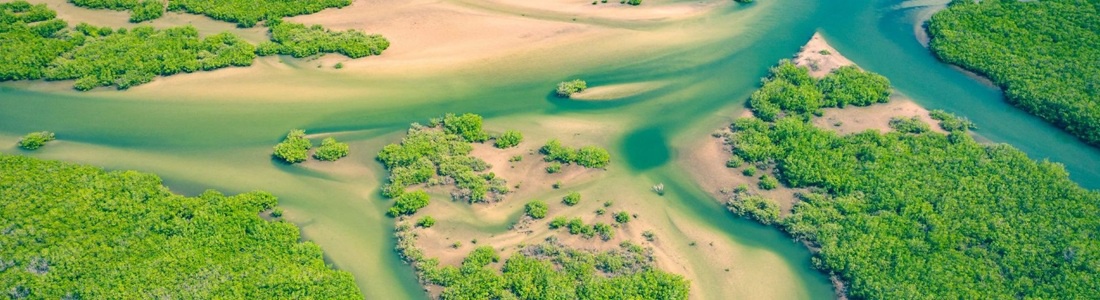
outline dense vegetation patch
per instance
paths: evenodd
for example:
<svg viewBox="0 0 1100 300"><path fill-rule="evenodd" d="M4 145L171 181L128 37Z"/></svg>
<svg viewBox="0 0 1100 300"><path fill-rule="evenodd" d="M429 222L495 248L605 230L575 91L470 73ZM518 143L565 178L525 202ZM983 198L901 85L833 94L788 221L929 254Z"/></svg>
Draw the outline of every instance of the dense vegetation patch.
<svg viewBox="0 0 1100 300"><path fill-rule="evenodd" d="M63 53L84 42L82 38L70 35L64 30L69 25L64 21L56 18L56 13L44 4L32 5L24 1L15 1L7 3L0 3L0 40L4 41L0 45L0 81L42 79L45 75L45 70L48 64Z"/></svg>
<svg viewBox="0 0 1100 300"><path fill-rule="evenodd" d="M397 197L393 206L389 210L389 215L394 216L408 215L415 214L420 209L426 207L430 202L430 196L425 192L420 190L404 193ZM432 222L434 225L434 220Z"/></svg>
<svg viewBox="0 0 1100 300"><path fill-rule="evenodd" d="M975 124L965 117L960 117L942 110L933 110L929 112L932 119L940 121L940 127L945 130L950 132L957 131L973 130L977 128Z"/></svg>
<svg viewBox="0 0 1100 300"><path fill-rule="evenodd" d="M821 80L812 77L806 69L797 66L788 60L784 60L777 66L772 68L769 77L764 79L764 85L752 94L749 104L756 117L769 121L779 118L781 113L799 115L804 117L823 114L822 108L831 107L844 107L848 105L865 106L875 103L887 102L891 93L889 80L880 75L862 71L853 66L847 66L836 69Z"/></svg>
<svg viewBox="0 0 1100 300"><path fill-rule="evenodd" d="M536 219L541 219L546 217L548 213L549 209L547 204L543 201L537 200L528 202L525 206L525 214L530 217Z"/></svg>
<svg viewBox="0 0 1100 300"><path fill-rule="evenodd" d="M584 80L578 79L573 79L575 80L562 82L557 85L556 92L557 96L562 97L568 98L573 94L583 91L587 88L587 84Z"/></svg>
<svg viewBox="0 0 1100 300"><path fill-rule="evenodd" d="M308 26L301 24L277 20L268 20L266 25L269 29L272 41L260 44L256 53L263 56L279 54L302 58L324 53L339 53L351 58L359 58L374 55L379 55L389 47L389 41L380 35L373 34L369 35L357 30L333 31L318 25Z"/></svg>
<svg viewBox="0 0 1100 300"><path fill-rule="evenodd" d="M498 148L504 149L514 147L523 141L523 135L519 132L515 130L508 130L501 135L495 139L494 146Z"/></svg>
<svg viewBox="0 0 1100 300"><path fill-rule="evenodd" d="M46 143L56 139L54 132L44 131L40 132L33 132L26 135L21 138L18 143L19 147L26 150L35 150L42 147Z"/></svg>
<svg viewBox="0 0 1100 300"><path fill-rule="evenodd" d="M223 33L202 37L194 27L186 26L158 29L142 26L131 29L116 29L80 24L72 29L44 4L33 5L21 0L8 3L0 3L0 46L0 81L45 79L50 80L76 80L74 88L82 91L102 86L113 86L124 89L152 81L155 77L230 67L251 65L257 53L262 55L283 54L302 57L323 53L340 53L353 58L379 54L389 46L389 42L383 37L352 30L337 32L318 27L284 22L276 19L269 21L272 41L263 43L259 48L230 33ZM135 16L147 6L160 6L149 11L162 12L163 3L153 0L118 0L114 1L90 0L71 0L76 4L91 7L123 10L134 9ZM284 2L273 6L302 5L297 2ZM203 3L211 1L175 1L182 3ZM244 5L246 1L229 1L234 4Z"/></svg>
<svg viewBox="0 0 1100 300"><path fill-rule="evenodd" d="M587 168L602 168L607 166L610 162L610 155L607 150L596 146L585 146L578 149L574 149L563 145L556 139L550 139L544 146L540 148L540 153L545 155L544 160L548 162L567 163L574 163Z"/></svg>
<svg viewBox="0 0 1100 300"><path fill-rule="evenodd" d="M727 208L736 215L754 220L763 224L768 225L776 223L780 218L780 212L779 205L773 201L758 195L753 195L743 192L739 192L734 194L732 198L726 204Z"/></svg>
<svg viewBox="0 0 1100 300"><path fill-rule="evenodd" d="M1056 125L1094 145L1100 145L1100 63L1100 6L1094 1L1058 0L1028 1L972 1L956 0L946 9L934 15L928 23L928 30L932 39L929 47L945 62L958 65L986 76L1003 89L1009 102Z"/></svg>
<svg viewBox="0 0 1100 300"><path fill-rule="evenodd" d="M335 161L341 158L346 157L349 153L349 145L345 143L339 142L333 137L329 137L322 140L321 144L315 152L313 156L316 159L324 161Z"/></svg>
<svg viewBox="0 0 1100 300"><path fill-rule="evenodd" d="M836 274L848 283L851 297L874 299L952 298L1041 298L1056 299L1093 297L1100 286L1100 193L1083 189L1073 182L1059 164L1033 161L1009 145L981 145L968 136L963 126L943 126L959 129L949 134L910 130L881 133L873 130L846 136L818 128L794 113L787 112L773 122L745 117L734 122L729 140L735 154L747 162L774 166L775 174L785 185L817 192L803 195L789 216L777 221L794 237L811 242L819 251L813 261L817 268ZM745 197L731 208L766 223L775 218L772 205Z"/></svg>
<svg viewBox="0 0 1100 300"><path fill-rule="evenodd" d="M130 22L138 22L160 18L165 10L183 12L208 16L214 19L236 23L241 27L252 27L260 21L315 13L327 8L338 8L347 6L351 4L352 0L319 0L297 1L273 0L222 0L216 1L198 0L70 0L68 1L80 7L126 11L131 11Z"/></svg>
<svg viewBox="0 0 1100 300"><path fill-rule="evenodd" d="M86 43L54 60L46 71L46 79L55 80L77 79L73 87L79 90L87 90L101 86L116 86L119 90L150 82L156 76L167 76L182 72L207 71L232 66L249 66L255 57L254 46L227 32L200 38L196 29L190 26L172 28L160 30L144 26L130 30L122 29L114 31L108 28L101 28L82 24L76 27L77 34L87 37Z"/></svg>
<svg viewBox="0 0 1100 300"><path fill-rule="evenodd" d="M25 80L36 79L59 80L76 79L74 87L79 90L87 90L101 86L115 86L120 90L151 81L156 76L165 76L179 73L210 70L232 66L249 66L255 57L254 47L236 36L226 33L200 38L196 29L189 26L169 28L161 30L143 26L132 29L112 29L81 24L69 31L66 22L54 18L57 14L43 5L31 5L22 1L0 4L0 36L5 42L0 44L0 80Z"/></svg>
<svg viewBox="0 0 1100 300"><path fill-rule="evenodd" d="M308 152L311 148L312 144L308 138L306 138L304 130L296 129L290 131L283 141L273 147L273 156L285 162L292 164L304 162L308 157Z"/></svg>
<svg viewBox="0 0 1100 300"><path fill-rule="evenodd" d="M451 134L455 134L461 136L468 142L483 142L488 140L489 136L482 128L483 119L480 115L469 113L461 115L447 114L439 121L433 121L433 123L441 123L446 133Z"/></svg>
<svg viewBox="0 0 1100 300"><path fill-rule="evenodd" d="M285 221L267 221L260 218L259 213L276 205L276 197L261 191L228 197L212 190L195 197L185 197L171 193L155 175L129 171L107 172L97 168L19 156L0 155L0 237L0 288L11 298L80 299L127 298L275 298L362 299L350 273L333 270L325 264L320 247L310 242L301 243L298 228Z"/></svg>
<svg viewBox="0 0 1100 300"><path fill-rule="evenodd" d="M453 184L455 189L451 194L454 199L472 202L488 201L509 192L505 180L490 173L482 173L490 167L485 161L469 155L473 148L467 138L480 139L485 134L481 129L481 117L476 115L461 117L449 115L441 121L433 121L433 126L427 127L414 123L401 142L385 146L378 155L378 160L382 162L390 173L388 182L382 191L385 196L393 198L401 196L410 185L425 184L429 186L448 185Z"/></svg>
<svg viewBox="0 0 1100 300"><path fill-rule="evenodd" d="M562 203L568 206L573 206L579 203L581 199L581 195L577 192L574 191L567 194L567 195L563 197Z"/></svg>

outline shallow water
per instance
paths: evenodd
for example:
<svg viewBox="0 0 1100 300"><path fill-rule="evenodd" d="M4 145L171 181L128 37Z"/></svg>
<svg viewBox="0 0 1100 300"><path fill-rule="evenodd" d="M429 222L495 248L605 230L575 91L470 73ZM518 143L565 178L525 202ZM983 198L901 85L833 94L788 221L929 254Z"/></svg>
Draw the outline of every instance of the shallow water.
<svg viewBox="0 0 1100 300"><path fill-rule="evenodd" d="M458 71L417 72L385 78L367 73L339 72L311 67L314 62L265 58L249 69L182 75L168 85L155 83L124 92L106 90L83 93L68 91L68 83L0 83L0 151L93 164L111 169L134 169L160 174L174 191L192 195L211 188L231 193L265 189L279 196L290 220L300 225L306 238L321 245L335 266L353 273L368 299L424 298L414 277L393 252L392 219L383 216L388 203L377 194L384 173L372 157L382 145L398 140L406 125L448 112L473 112L485 115L490 128L509 128L511 124L566 119L609 124L607 132L561 131L560 135L586 135L608 147L616 159L606 181L645 190L654 182L665 182L668 193L659 212L714 232L741 248L737 261L764 261L769 265L740 270L745 278L769 279L767 284L715 285L723 270L709 270L706 260L692 260L704 298L832 298L832 289L824 276L810 268L808 251L775 230L734 218L671 164L683 146L708 137L709 131L732 120L769 66L793 54L819 28L834 47L861 66L889 77L899 90L928 108L941 108L971 118L980 128L977 132L992 141L1012 144L1035 158L1065 163L1073 179L1090 188L1100 187L1100 151L1005 103L999 92L938 61L916 41L914 25L934 2L868 1L819 1L775 0L742 7L730 4L713 13L675 24L615 22L613 27L637 27L626 35L696 34L622 56L583 60L582 50L554 52L577 56L577 65L562 65L534 54ZM292 127L333 136L352 144L352 156L335 164L312 163L290 167L269 160L270 148ZM557 99L549 91L557 81L580 77L595 85L663 81L662 87L615 101L576 102ZM12 146L19 135L38 130L56 131L60 140L34 153L21 152ZM594 49L616 49L612 41L589 45ZM485 230L500 230L502 224L483 224Z"/></svg>

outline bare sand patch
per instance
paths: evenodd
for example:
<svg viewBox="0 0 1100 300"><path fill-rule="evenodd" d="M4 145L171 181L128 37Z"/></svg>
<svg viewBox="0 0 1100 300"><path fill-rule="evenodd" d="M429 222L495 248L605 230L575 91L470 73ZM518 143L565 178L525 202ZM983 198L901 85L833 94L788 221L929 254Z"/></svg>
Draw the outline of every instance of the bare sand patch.
<svg viewBox="0 0 1100 300"><path fill-rule="evenodd" d="M864 107L826 108L823 115L812 120L814 126L843 134L850 134L870 130L876 130L882 132L887 132L892 130L888 124L891 119L897 117L902 118L917 117L922 121L930 125L933 132L948 133L937 125L940 123L929 116L929 111L902 95L894 94L889 102L876 104Z"/></svg>
<svg viewBox="0 0 1100 300"><path fill-rule="evenodd" d="M664 21L688 18L704 13L716 5L722 4L722 1L707 1L685 2L650 0L641 5L636 6L621 4L617 1L610 1L594 4L592 0L552 0L540 1L518 0L482 0L478 1L464 0L458 0L458 2L485 7L491 7L498 10L534 14L551 14L584 18L592 18L625 21Z"/></svg>
<svg viewBox="0 0 1100 300"><path fill-rule="evenodd" d="M706 192L723 204L730 199L732 190L739 186L746 186L748 193L760 195L779 203L782 213L788 213L797 200L796 193L805 191L802 189L795 189L782 187L771 190L765 190L758 187L761 174L770 173L763 169L758 170L754 176L747 176L742 173L744 169L757 166L746 163L736 168L730 168L725 165L726 161L732 156L731 150L722 137L711 137L694 143L687 151L681 152L680 163L699 185ZM715 131L720 134L730 132L726 127Z"/></svg>
<svg viewBox="0 0 1100 300"><path fill-rule="evenodd" d="M571 95L569 99L584 101L600 101L615 100L636 95L657 89L662 87L667 83L659 82L638 82L636 83L631 83L599 86L591 87L581 92Z"/></svg>
<svg viewBox="0 0 1100 300"><path fill-rule="evenodd" d="M314 14L290 18L290 21L311 24L319 24L335 30L355 29L381 34L391 41L391 47L380 56L368 59L347 61L346 66L369 65L373 68L386 67L435 66L452 64L457 62L490 58L518 48L536 47L566 36L582 36L588 29L583 25L524 18L520 16L489 12L449 2L425 0L404 1L386 0L362 0L342 9L330 9ZM325 60L338 60L343 58L333 56Z"/></svg>
<svg viewBox="0 0 1100 300"><path fill-rule="evenodd" d="M810 70L810 74L815 77L820 78L838 68L856 64L842 55L837 50L827 43L820 33L815 33L807 44L803 46L799 53L795 55L793 61L796 65L806 67Z"/></svg>

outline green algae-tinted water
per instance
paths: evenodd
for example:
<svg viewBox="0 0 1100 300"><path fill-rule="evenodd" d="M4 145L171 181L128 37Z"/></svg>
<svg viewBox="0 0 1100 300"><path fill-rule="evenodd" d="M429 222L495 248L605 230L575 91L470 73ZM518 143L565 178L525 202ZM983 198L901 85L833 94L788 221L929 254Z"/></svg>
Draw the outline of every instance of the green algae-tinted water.
<svg viewBox="0 0 1100 300"><path fill-rule="evenodd" d="M392 220L383 215L388 203L377 194L384 174L371 155L386 143L396 141L407 124L449 112L473 112L486 115L489 127L505 128L516 119L566 118L614 124L604 143L617 159L608 177L643 178L667 184L667 214L688 219L721 234L748 251L780 257L775 267L742 270L756 277L789 276L782 286L738 286L734 288L782 291L793 298L831 298L833 292L826 278L809 267L809 252L775 230L735 219L690 181L673 161L682 146L706 137L709 130L723 125L734 117L769 66L793 54L818 29L831 44L862 67L888 76L900 91L929 108L944 109L971 118L980 128L977 132L991 141L1011 144L1035 158L1064 163L1074 180L1090 188L1100 187L1100 153L1047 124L1006 104L997 90L939 62L916 41L914 25L933 3L890 1L821 1L775 0L742 7L733 4L682 24L635 24L637 29L624 34L642 35L685 27L698 28L700 36L690 44L664 48L654 55L626 55L576 67L534 61L524 70L485 68L392 79L306 68L250 74L252 80L281 83L274 89L288 89L277 98L249 96L248 85L237 95L201 99L181 93L159 93L156 88L138 88L129 92L99 91L91 93L26 91L24 82L0 84L0 151L93 164L112 169L134 169L160 174L174 191L193 195L210 188L231 192L265 189L279 196L291 220L300 225L306 238L319 243L335 266L353 273L368 299L424 298L415 278L393 251ZM336 164L313 163L292 168L269 160L270 148L292 127L333 135L352 144L352 156ZM666 82L661 87L616 101L578 102L557 100L550 93L554 83L579 76L594 85L657 81ZM20 134L41 130L56 131L60 140L34 153L21 152L12 146ZM707 286L707 277L697 281L707 298L749 297L763 293L728 291L726 286ZM339 90L348 96L323 100L305 99L292 91L302 87ZM723 276L716 272L699 272L704 276ZM707 261L691 262L704 269ZM637 183L642 190L651 183Z"/></svg>

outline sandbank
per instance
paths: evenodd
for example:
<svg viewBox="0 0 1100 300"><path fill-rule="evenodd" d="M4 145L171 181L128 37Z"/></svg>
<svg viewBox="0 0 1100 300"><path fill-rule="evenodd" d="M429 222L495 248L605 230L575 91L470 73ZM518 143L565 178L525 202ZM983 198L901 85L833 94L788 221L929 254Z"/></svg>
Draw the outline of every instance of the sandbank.
<svg viewBox="0 0 1100 300"><path fill-rule="evenodd" d="M604 85L591 87L581 92L571 95L569 99L584 101L601 101L616 100L640 94L663 87L667 83L659 82L639 82L632 83L609 85Z"/></svg>

